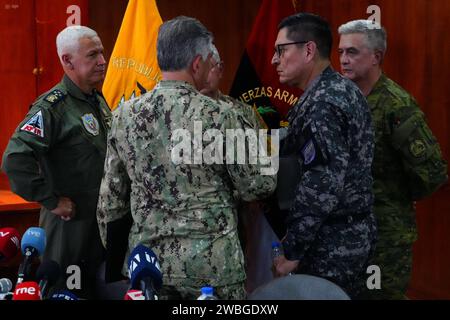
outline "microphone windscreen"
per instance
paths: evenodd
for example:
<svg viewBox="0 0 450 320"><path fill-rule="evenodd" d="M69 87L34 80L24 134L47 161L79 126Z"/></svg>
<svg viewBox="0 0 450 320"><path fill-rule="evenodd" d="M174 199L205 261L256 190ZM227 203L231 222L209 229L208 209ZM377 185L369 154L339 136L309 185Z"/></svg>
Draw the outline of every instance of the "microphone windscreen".
<svg viewBox="0 0 450 320"><path fill-rule="evenodd" d="M18 284L17 284L15 289L14 292L12 301L13 300L41 300L40 295L40 290L39 285L35 282L23 282Z"/></svg>
<svg viewBox="0 0 450 320"><path fill-rule="evenodd" d="M128 270L130 275L131 289L140 289L140 281L145 278L149 277L153 280L153 284L156 290L160 289L162 285L162 275L157 257L155 253L150 249L141 244L134 248L129 257L128 262Z"/></svg>
<svg viewBox="0 0 450 320"><path fill-rule="evenodd" d="M6 278L2 278L1 280L0 278L0 294L6 293L10 291L12 288L12 283L10 279Z"/></svg>
<svg viewBox="0 0 450 320"><path fill-rule="evenodd" d="M13 258L16 255L20 248L20 236L17 230L13 228L2 228L0 231L0 261L6 261Z"/></svg>
<svg viewBox="0 0 450 320"><path fill-rule="evenodd" d="M32 248L36 249L37 253L37 255L41 255L43 252L45 248L46 244L46 234L44 229L36 227L29 227L31 228L27 229L22 238L21 246L22 252L24 255L26 253L26 249L28 248Z"/></svg>
<svg viewBox="0 0 450 320"><path fill-rule="evenodd" d="M38 281L42 280L46 280L48 281L48 285L51 286L55 284L59 278L61 274L61 272L60 267L58 263L52 260L44 260L40 265L36 272L36 280Z"/></svg>
<svg viewBox="0 0 450 320"><path fill-rule="evenodd" d="M50 297L49 300L66 300L73 301L78 300L78 297L74 294L69 291L64 290L62 291L53 293Z"/></svg>

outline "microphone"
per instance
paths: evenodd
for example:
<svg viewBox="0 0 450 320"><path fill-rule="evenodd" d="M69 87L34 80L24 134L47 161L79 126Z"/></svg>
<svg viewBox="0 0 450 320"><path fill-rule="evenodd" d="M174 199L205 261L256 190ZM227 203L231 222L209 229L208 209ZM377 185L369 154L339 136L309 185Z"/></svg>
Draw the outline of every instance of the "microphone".
<svg viewBox="0 0 450 320"><path fill-rule="evenodd" d="M145 300L145 298L141 290L128 290L124 298L124 300Z"/></svg>
<svg viewBox="0 0 450 320"><path fill-rule="evenodd" d="M60 276L61 272L59 264L52 260L44 260L40 265L36 273L36 280L39 281L39 285L41 292L41 297L43 300L47 293L49 288L55 284L58 280Z"/></svg>
<svg viewBox="0 0 450 320"><path fill-rule="evenodd" d="M10 279L6 278L2 278L1 280L0 278L0 294L3 294L9 292L12 288L12 283Z"/></svg>
<svg viewBox="0 0 450 320"><path fill-rule="evenodd" d="M78 297L74 294L69 291L65 290L58 292L56 292L53 294L51 296L48 300L57 300L62 301L60 300L70 301L74 301L78 300Z"/></svg>
<svg viewBox="0 0 450 320"><path fill-rule="evenodd" d="M28 270L34 258L41 255L45 249L46 243L46 235L44 229L35 227L31 227L25 232L22 238L21 247L22 252L25 257L24 262L19 266L18 278L17 283L21 283L26 277L28 277L29 270Z"/></svg>
<svg viewBox="0 0 450 320"><path fill-rule="evenodd" d="M130 275L131 285L131 289L142 290L146 300L157 300L156 291L160 289L162 285L162 275L158 260L154 252L150 249L142 245L139 245L134 248L129 257L128 262L128 271Z"/></svg>
<svg viewBox="0 0 450 320"><path fill-rule="evenodd" d="M10 300L12 297L12 293L9 291L11 290L13 285L12 284L11 280L7 278L4 278L0 279L0 300Z"/></svg>
<svg viewBox="0 0 450 320"><path fill-rule="evenodd" d="M4 262L9 260L15 257L20 248L20 236L17 230L13 228L0 228L0 262Z"/></svg>
<svg viewBox="0 0 450 320"><path fill-rule="evenodd" d="M37 283L33 282L29 281L31 282L24 282L17 284L15 289L14 292L12 301L13 300L31 300L35 301L37 300L41 300L40 295L40 289Z"/></svg>

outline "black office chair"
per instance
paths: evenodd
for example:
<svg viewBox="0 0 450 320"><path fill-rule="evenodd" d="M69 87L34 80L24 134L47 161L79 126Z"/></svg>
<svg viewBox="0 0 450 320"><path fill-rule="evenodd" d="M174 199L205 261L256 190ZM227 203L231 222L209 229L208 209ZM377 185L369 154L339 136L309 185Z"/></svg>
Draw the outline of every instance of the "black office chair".
<svg viewBox="0 0 450 320"><path fill-rule="evenodd" d="M248 296L248 300L350 300L350 297L337 285L325 279L314 276L302 274L296 274L274 279L270 282L261 286L256 289Z"/></svg>

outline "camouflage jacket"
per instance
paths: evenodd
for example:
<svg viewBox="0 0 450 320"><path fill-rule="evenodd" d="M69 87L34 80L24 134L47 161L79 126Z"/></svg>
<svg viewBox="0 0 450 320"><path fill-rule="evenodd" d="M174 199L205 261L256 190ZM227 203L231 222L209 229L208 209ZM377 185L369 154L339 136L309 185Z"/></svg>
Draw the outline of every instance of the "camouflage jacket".
<svg viewBox="0 0 450 320"><path fill-rule="evenodd" d="M233 195L233 190L237 191L242 199L249 201L268 196L273 192L276 182L275 177L260 175L260 166L247 164L190 164L173 162L173 152L181 136L176 133L177 129L184 129L184 137L191 138L196 129L193 121L202 124L203 132L210 129L224 136L227 129L252 127L241 112L230 104L220 103L201 94L185 81L161 81L152 91L119 107L114 114L105 165L105 172L101 187L97 213L102 241L106 241L106 224L116 220L131 212L133 221L129 236L129 251L139 244L143 244L153 249L160 260L164 285L198 287L208 284L216 287L243 281L245 277L243 255L237 234L236 205ZM193 158L201 146L205 152L209 143L194 139ZM186 160L193 159L184 149L182 155ZM219 142L221 149L225 146Z"/></svg>
<svg viewBox="0 0 450 320"><path fill-rule="evenodd" d="M371 110L375 133L375 152L373 166L374 188L375 201L374 208L378 224L379 232L391 234L386 245L393 245L392 241L398 244L405 244L413 242L416 238L415 219L413 201L420 199L432 193L447 180L447 166L443 158L438 144L427 124L424 116L413 97L398 85L383 74L378 81L367 98Z"/></svg>
<svg viewBox="0 0 450 320"><path fill-rule="evenodd" d="M305 255L312 257L325 250L335 257L350 254L355 250L363 257L367 254L375 236L376 227L372 210L373 199L371 169L374 145L370 113L364 96L354 84L328 67L310 85L302 96L299 102L288 114L290 126L282 150L283 154L299 154L301 165L300 181L296 189L296 197L287 217L287 233L284 243L286 257L290 260L302 260ZM364 221L364 228L357 226L353 220ZM358 248L353 247L358 243Z"/></svg>

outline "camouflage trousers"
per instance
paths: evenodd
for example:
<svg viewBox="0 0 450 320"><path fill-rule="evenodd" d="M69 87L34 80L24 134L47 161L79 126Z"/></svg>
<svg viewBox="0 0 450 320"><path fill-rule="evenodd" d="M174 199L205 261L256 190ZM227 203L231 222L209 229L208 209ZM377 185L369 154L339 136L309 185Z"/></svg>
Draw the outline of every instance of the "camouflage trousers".
<svg viewBox="0 0 450 320"><path fill-rule="evenodd" d="M160 300L196 300L200 295L201 288L193 287L187 287L163 286L159 292L158 296ZM243 300L246 298L246 294L244 286L244 282L239 282L241 283L231 284L226 286L214 287L214 295L220 300Z"/></svg>
<svg viewBox="0 0 450 320"><path fill-rule="evenodd" d="M377 247L375 254L368 264L380 266L381 274L381 289L374 289L370 290L366 287L364 291L358 297L358 299L371 300L402 300L407 299L405 295L409 284L412 268L412 244L410 245L392 247Z"/></svg>

